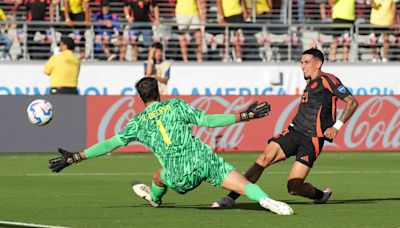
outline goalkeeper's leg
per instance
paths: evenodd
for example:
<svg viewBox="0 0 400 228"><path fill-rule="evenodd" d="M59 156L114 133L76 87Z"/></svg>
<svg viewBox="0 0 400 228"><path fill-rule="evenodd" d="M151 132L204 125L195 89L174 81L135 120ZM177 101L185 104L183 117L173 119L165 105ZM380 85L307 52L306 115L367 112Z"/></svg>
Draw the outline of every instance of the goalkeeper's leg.
<svg viewBox="0 0 400 228"><path fill-rule="evenodd" d="M167 187L163 182L161 178L161 169L155 172L153 177L154 179L152 183L151 190L151 196L154 201L160 204L162 203L162 197L166 194L167 190Z"/></svg>
<svg viewBox="0 0 400 228"><path fill-rule="evenodd" d="M167 191L167 187L162 181L160 177L160 174L161 170L159 170L154 173L154 179L152 183L152 186L150 187L140 182L136 181L133 182L132 187L133 191L140 197L144 199L153 206L155 207L159 207L160 206L162 202L162 198L165 194Z"/></svg>
<svg viewBox="0 0 400 228"><path fill-rule="evenodd" d="M237 171L233 170L227 175L222 184L223 188L236 192L242 195L246 195L250 200L258 201L261 206L266 209L274 213L281 215L292 215L293 211L291 207L285 203L271 199L258 185L251 183Z"/></svg>
<svg viewBox="0 0 400 228"><path fill-rule="evenodd" d="M278 143L274 142L270 142L265 149L263 153L261 153L254 164L248 169L244 175L244 177L252 183L256 183L261 176L265 168L272 164L287 159L285 154ZM228 195L212 204L212 207L218 208L219 207L233 206L236 199L241 196L237 192L231 191Z"/></svg>

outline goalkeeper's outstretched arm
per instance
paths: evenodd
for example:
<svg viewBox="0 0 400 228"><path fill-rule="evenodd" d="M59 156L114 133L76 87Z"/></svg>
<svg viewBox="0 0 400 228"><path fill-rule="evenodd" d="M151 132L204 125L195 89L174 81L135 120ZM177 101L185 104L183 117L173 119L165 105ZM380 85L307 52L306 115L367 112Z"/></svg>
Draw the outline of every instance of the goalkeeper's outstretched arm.
<svg viewBox="0 0 400 228"><path fill-rule="evenodd" d="M49 160L49 168L54 172L59 172L70 165L76 163L78 163L83 160L91 158L100 156L110 152L120 147L125 145L118 136L114 136L114 137L98 143L87 149L83 151L79 152L70 152L58 147L58 150L62 156L55 158Z"/></svg>
<svg viewBox="0 0 400 228"><path fill-rule="evenodd" d="M213 128L214 127L222 127L230 125L238 122L247 121L252 120L250 119L261 118L267 116L271 110L269 103L265 102L260 103L259 105L257 101L256 102L249 106L246 111L240 112L242 113L228 114L217 114L205 115L203 119L200 122L200 126L209 127Z"/></svg>

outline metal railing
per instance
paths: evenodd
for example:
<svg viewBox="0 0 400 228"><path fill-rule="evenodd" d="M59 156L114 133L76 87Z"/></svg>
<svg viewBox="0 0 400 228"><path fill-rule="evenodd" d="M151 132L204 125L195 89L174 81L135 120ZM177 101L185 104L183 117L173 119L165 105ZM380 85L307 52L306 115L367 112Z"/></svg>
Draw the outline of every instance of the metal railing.
<svg viewBox="0 0 400 228"><path fill-rule="evenodd" d="M302 51L312 46L319 47L328 56L333 38L338 40L338 54L336 59L340 60L342 47L347 43L350 47L350 62L371 61L371 48L375 46L380 54L383 40L378 37L372 38L373 34L377 27L366 24L357 24L353 26L344 24L329 24L325 23L313 24L293 24L287 25L278 23L262 24L253 23L221 25L213 23L207 23L202 33L202 53L204 61L238 61L238 55L234 47L241 46L242 61L287 62L296 61L300 59ZM13 41L13 46L11 52L12 59L30 60L44 60L50 57L57 46L57 43L62 35L72 36L77 44L77 54L81 50L85 50L85 59L94 61L107 59L99 48L98 40L95 39L97 23L87 26L82 23L77 23L78 28L72 29L63 23L33 22L25 23L17 22L15 27L8 30L7 34ZM175 23L163 23L159 28L152 27L152 41L160 41L164 46L164 58L178 61L182 60L179 40L185 38L188 42L188 53L189 61L196 61L196 53L197 47L194 34L190 33L184 36L179 32ZM113 31L101 35L103 39L108 41L114 54L118 54L118 47L115 40L120 36L128 47L125 56L126 60L132 61L132 46L138 47L139 60L147 60L147 48L144 44L142 35L132 35L129 24L121 23L123 29L121 33ZM400 24L395 27L386 30L390 37L389 42L390 49L388 59L392 61L400 61ZM142 26L150 28L152 24L145 24L135 23L136 28Z"/></svg>

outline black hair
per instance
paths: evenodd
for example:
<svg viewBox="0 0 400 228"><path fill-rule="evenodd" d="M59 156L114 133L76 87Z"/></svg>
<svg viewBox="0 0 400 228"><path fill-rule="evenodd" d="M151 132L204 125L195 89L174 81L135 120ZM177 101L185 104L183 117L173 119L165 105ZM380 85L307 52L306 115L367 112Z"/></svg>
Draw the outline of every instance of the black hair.
<svg viewBox="0 0 400 228"><path fill-rule="evenodd" d="M157 80L151 77L144 77L138 81L135 86L135 87L141 98L143 102L159 101L160 99L159 91L158 86Z"/></svg>
<svg viewBox="0 0 400 228"><path fill-rule="evenodd" d="M101 0L101 7L108 6L110 5L110 1L108 0Z"/></svg>
<svg viewBox="0 0 400 228"><path fill-rule="evenodd" d="M311 55L315 58L319 59L323 64L324 62L324 54L319 50L315 48L310 48L312 49L309 49L303 52L302 55L306 55L307 54Z"/></svg>
<svg viewBox="0 0 400 228"><path fill-rule="evenodd" d="M158 49L163 50L163 46L160 42L156 42L152 44L151 47Z"/></svg>
<svg viewBox="0 0 400 228"><path fill-rule="evenodd" d="M70 37L65 36L61 37L61 42L65 44L69 50L73 50L75 49L75 45L74 40Z"/></svg>

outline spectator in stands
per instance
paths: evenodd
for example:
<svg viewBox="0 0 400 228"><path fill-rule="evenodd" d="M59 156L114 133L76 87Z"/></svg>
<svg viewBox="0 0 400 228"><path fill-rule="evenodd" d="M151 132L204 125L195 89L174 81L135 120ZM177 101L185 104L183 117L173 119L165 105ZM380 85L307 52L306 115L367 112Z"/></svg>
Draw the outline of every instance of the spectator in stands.
<svg viewBox="0 0 400 228"><path fill-rule="evenodd" d="M101 0L101 11L94 14L92 21L96 23L95 28L95 51L101 50L105 55L108 61L112 60L117 56L111 53L109 46L111 39L115 33L117 34L116 45L119 49L119 60L124 62L126 51L126 43L122 36L122 32L123 33L121 24L119 22L117 14L111 12L110 9L109 0Z"/></svg>
<svg viewBox="0 0 400 228"><path fill-rule="evenodd" d="M296 1L297 15L297 20L294 20L294 21L304 25L305 22L305 17L304 13L305 5L305 0L298 0ZM289 5L288 0L282 0L281 4L280 13L280 22L286 24L288 23L288 9ZM293 2L295 1L292 1L292 5L293 7ZM293 18L291 19L293 20Z"/></svg>
<svg viewBox="0 0 400 228"><path fill-rule="evenodd" d="M69 37L62 37L59 43L59 48L61 53L54 55L49 59L44 68L44 73L50 76L50 88L51 86L50 94L66 94L77 95L78 93L77 89L78 81L78 77L80 69L80 61L73 52L75 48L75 44L73 39Z"/></svg>
<svg viewBox="0 0 400 228"><path fill-rule="evenodd" d="M345 24L354 25L355 17L355 8L356 0L328 0L332 7L332 16L334 24ZM349 48L351 40L349 28L336 28L334 30L333 39L330 47L329 60L332 61L336 61L336 54L339 41L339 37L343 36L342 38L343 51L342 58L343 62L347 62L349 59ZM350 29L353 30L353 27Z"/></svg>
<svg viewBox="0 0 400 228"><path fill-rule="evenodd" d="M154 21L154 26L158 28L160 24L159 15L159 9L157 0L124 0L124 13L127 20L130 25L131 30L129 36L130 43L132 44L132 48L131 52L132 56L132 61L136 61L139 59L139 55L138 44L139 36L142 35L143 41L142 46L147 49L153 42L153 35L151 22Z"/></svg>
<svg viewBox="0 0 400 228"><path fill-rule="evenodd" d="M161 43L157 42L150 47L147 61L145 64L145 76L150 77L154 77L157 81L160 95L168 95L168 87L167 85L170 78L170 72L171 62L169 61L164 61L163 58L163 47Z"/></svg>
<svg viewBox="0 0 400 228"><path fill-rule="evenodd" d="M226 23L237 24L241 24L248 20L248 16L245 1L243 0L217 0L218 20L219 24L225 25ZM240 28L236 25L230 28L234 29L232 43L233 41L235 52L235 58L234 58L236 62L242 62L242 54L241 47L244 41L244 39ZM226 48L223 59L223 61L227 61L228 57L227 48ZM229 39L226 36L225 39Z"/></svg>
<svg viewBox="0 0 400 228"><path fill-rule="evenodd" d="M372 10L371 9L370 21L371 25L382 26L382 28L373 28L373 32L378 40L381 33L382 34L383 40L383 49L382 62L388 62L389 40L389 34L391 33L390 26L394 25L395 21L396 11L396 0L372 0L370 3ZM376 62L378 58L376 43L372 47L372 57L374 62Z"/></svg>
<svg viewBox="0 0 400 228"><path fill-rule="evenodd" d="M7 21L7 17L3 10L0 7L0 31L1 29L0 36L0 45L4 45L3 50L2 56L0 57L0 61L2 61L6 60L9 55L9 52L12 45L12 42L10 38L8 38L7 34L9 26L9 24L2 24L2 22Z"/></svg>
<svg viewBox="0 0 400 228"><path fill-rule="evenodd" d="M52 42L53 35L52 34L49 25L37 24L47 20L46 10L48 7L49 11L50 22L54 22L54 18L55 6L50 0L19 0L16 1L13 9L12 10L15 14L19 7L23 4L25 5L27 13L26 12L27 32L27 39L26 39L29 57L32 59L46 59L49 57L50 49L50 45ZM38 31L40 33L40 37L35 36Z"/></svg>
<svg viewBox="0 0 400 228"><path fill-rule="evenodd" d="M202 27L205 23L206 17L206 4L205 0L177 0L175 11L176 15L176 21L178 25L179 34L179 44L180 44L182 60L187 63L188 59L188 49L187 47L190 42L191 38L190 33L194 33L195 38L197 47L196 52L196 58L198 62L201 62L203 58L202 53L203 40Z"/></svg>
<svg viewBox="0 0 400 228"><path fill-rule="evenodd" d="M315 3L319 5L320 20L323 21L327 21L327 15L326 8L327 0L315 0Z"/></svg>
<svg viewBox="0 0 400 228"><path fill-rule="evenodd" d="M249 15L252 15L256 17L256 22L266 22L269 18L270 20L270 14L272 13L273 5L272 0L246 0L246 7ZM254 11L255 9L255 13Z"/></svg>
<svg viewBox="0 0 400 228"><path fill-rule="evenodd" d="M72 32L74 41L79 47L80 55L81 60L86 58L85 49L85 34L86 26L91 25L91 13L89 4L89 0L63 0L63 4L61 8L62 14L61 12L62 20L66 22L67 27L63 27L62 35L66 35ZM52 0L57 4L61 1L59 0ZM85 25L82 24L85 23Z"/></svg>

